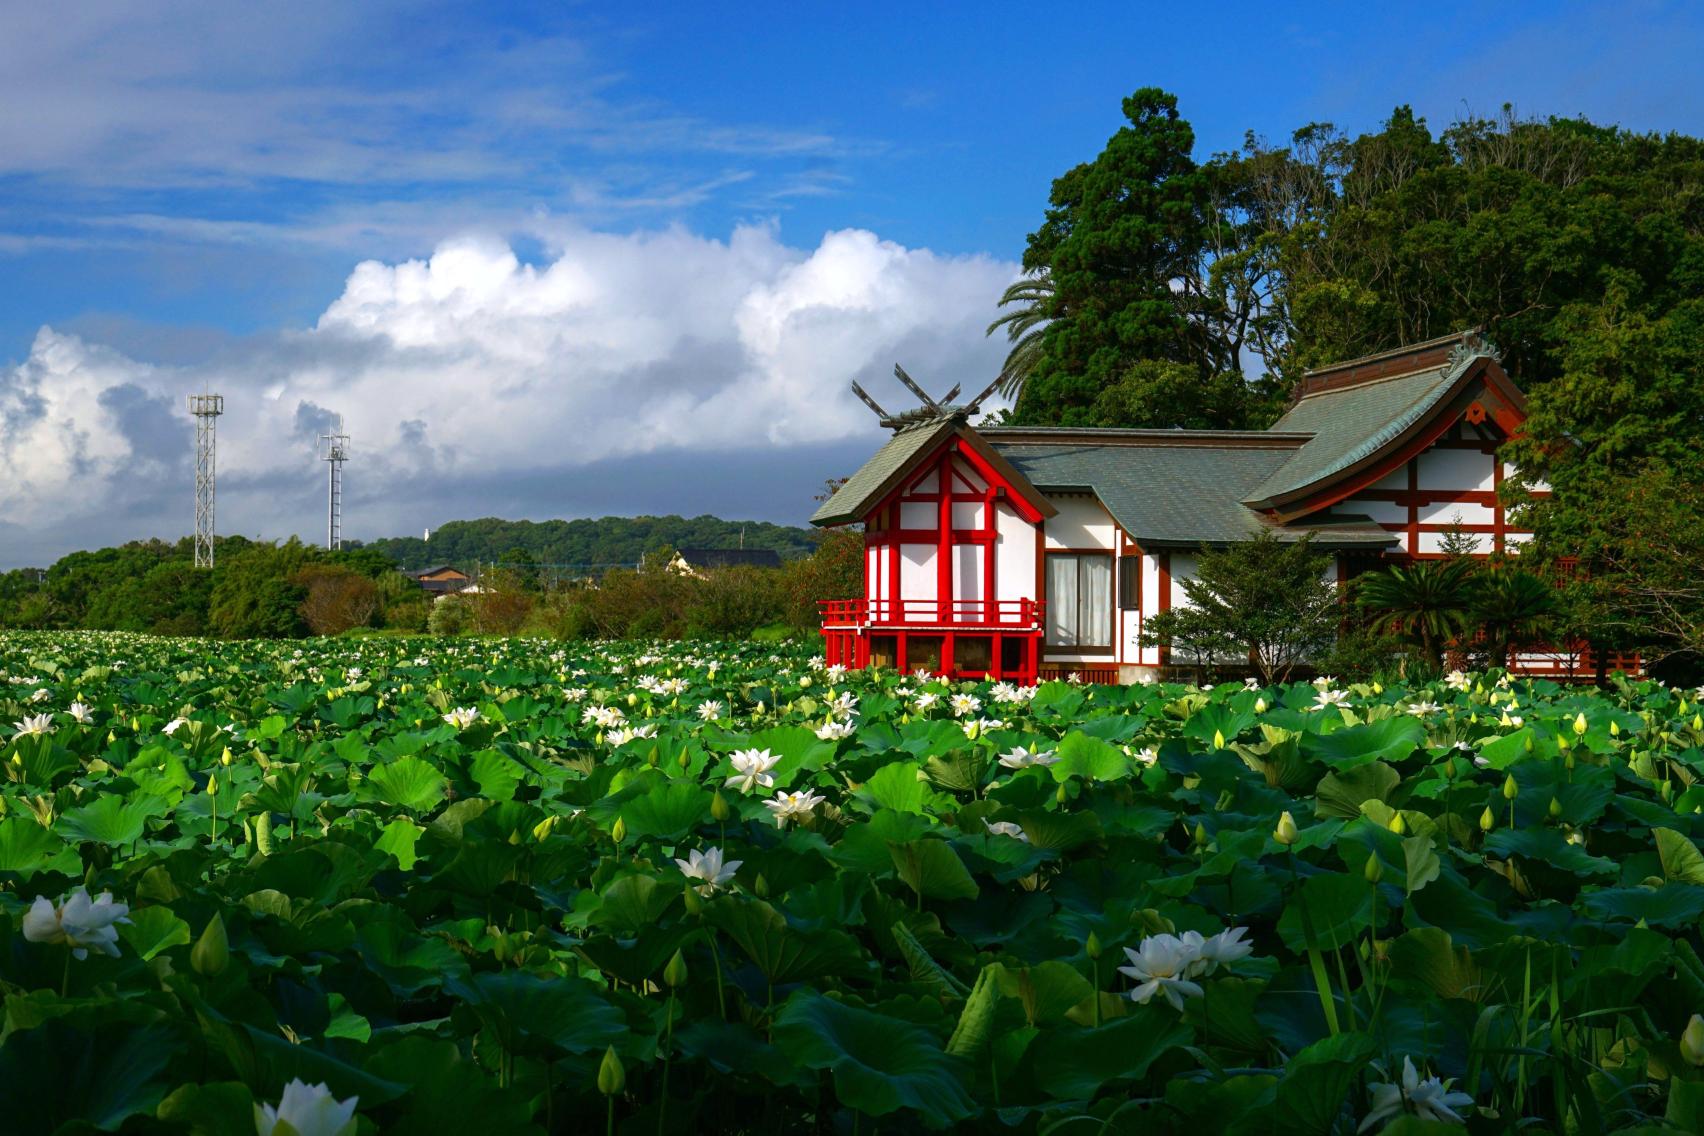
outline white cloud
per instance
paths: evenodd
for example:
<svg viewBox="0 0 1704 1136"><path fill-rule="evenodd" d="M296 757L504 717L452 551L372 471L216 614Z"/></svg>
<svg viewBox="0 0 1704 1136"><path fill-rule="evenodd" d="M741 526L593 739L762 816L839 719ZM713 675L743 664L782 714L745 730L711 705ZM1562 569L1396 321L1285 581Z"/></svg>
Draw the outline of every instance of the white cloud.
<svg viewBox="0 0 1704 1136"><path fill-rule="evenodd" d="M43 327L25 360L0 378L0 523L97 533L96 542L155 532L161 517L177 518L189 493L184 393L209 385L227 396L220 440L221 530L271 536L314 531L320 506L312 435L327 412L341 413L356 445L350 474L352 531L384 536L448 518L422 511L449 486L500 483L506 474L533 487L486 510L552 514L550 479L647 455L662 459L768 449L784 451L879 437L870 414L848 394L850 379L891 394L890 409L910 404L886 375L896 360L938 392L956 381L972 392L997 371L1003 346L982 336L995 299L1018 266L983 256L946 256L900 246L861 229L828 233L814 250L787 246L773 226L746 226L720 242L678 228L627 235L566 231L545 263L522 264L505 242L475 236L444 241L428 260L360 263L313 327L263 338L192 368L156 366ZM718 502L725 515L747 513L741 484L729 483ZM715 484L715 460L680 463ZM798 491L796 521L807 512L812 484Z"/></svg>

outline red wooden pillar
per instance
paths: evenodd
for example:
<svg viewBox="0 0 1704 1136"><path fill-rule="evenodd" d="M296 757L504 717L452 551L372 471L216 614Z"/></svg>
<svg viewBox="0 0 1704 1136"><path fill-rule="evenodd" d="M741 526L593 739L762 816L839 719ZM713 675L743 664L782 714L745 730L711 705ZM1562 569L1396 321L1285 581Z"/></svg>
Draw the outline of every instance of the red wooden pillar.
<svg viewBox="0 0 1704 1136"><path fill-rule="evenodd" d="M903 674L909 672L908 657L908 635L902 631L896 634L896 669Z"/></svg>
<svg viewBox="0 0 1704 1136"><path fill-rule="evenodd" d="M939 491L937 546L937 595L938 617L943 624L953 620L952 589L953 566L951 558L952 544L952 447L947 447L937 471L937 487Z"/></svg>

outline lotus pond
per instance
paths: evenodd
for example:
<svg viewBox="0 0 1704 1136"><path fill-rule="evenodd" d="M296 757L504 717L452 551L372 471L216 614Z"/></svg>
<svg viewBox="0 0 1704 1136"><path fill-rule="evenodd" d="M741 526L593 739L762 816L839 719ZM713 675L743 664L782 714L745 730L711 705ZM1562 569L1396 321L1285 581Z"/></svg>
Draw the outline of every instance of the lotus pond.
<svg viewBox="0 0 1704 1136"><path fill-rule="evenodd" d="M922 1131L1252 1133L1704 1130L1704 857L1698 849L1704 726L1696 693L1629 681L1606 693L1476 674L1405 689L1320 682L1275 688L948 684L924 675L831 671L792 647L382 639L226 644L75 633L0 637L0 991L0 1124L6 1132L391 1133Z"/></svg>

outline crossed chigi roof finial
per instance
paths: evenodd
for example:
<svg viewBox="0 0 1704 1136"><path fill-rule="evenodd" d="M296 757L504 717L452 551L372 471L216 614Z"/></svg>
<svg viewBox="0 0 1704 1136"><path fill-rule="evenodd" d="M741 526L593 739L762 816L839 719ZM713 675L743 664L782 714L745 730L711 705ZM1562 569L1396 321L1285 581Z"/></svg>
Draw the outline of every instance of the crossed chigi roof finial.
<svg viewBox="0 0 1704 1136"><path fill-rule="evenodd" d="M899 381L919 399L920 405L913 409L892 415L883 408L854 380L851 384L852 392L877 415L881 425L897 431L916 424L948 418L966 419L977 411L984 400L996 390L1000 382L998 378L967 404L963 406L952 405L952 401L960 392L961 386L957 383L938 401L930 396L900 365L895 364L894 372Z"/></svg>

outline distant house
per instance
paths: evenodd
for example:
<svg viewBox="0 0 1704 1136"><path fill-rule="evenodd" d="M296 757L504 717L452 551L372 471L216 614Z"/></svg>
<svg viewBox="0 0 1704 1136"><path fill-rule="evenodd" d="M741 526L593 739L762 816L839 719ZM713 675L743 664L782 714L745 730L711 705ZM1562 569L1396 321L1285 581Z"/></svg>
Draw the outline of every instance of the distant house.
<svg viewBox="0 0 1704 1136"><path fill-rule="evenodd" d="M689 572L710 569L743 566L766 568L779 568L782 562L779 552L771 549L723 549L684 548L677 550L672 566L676 571Z"/></svg>
<svg viewBox="0 0 1704 1136"><path fill-rule="evenodd" d="M449 565L440 565L417 571L407 571L403 573L412 579L426 592L436 598L465 591L472 585L472 578L467 574Z"/></svg>

